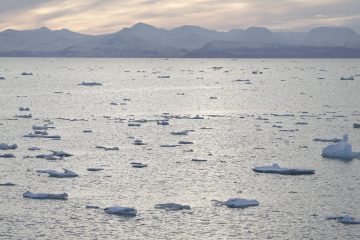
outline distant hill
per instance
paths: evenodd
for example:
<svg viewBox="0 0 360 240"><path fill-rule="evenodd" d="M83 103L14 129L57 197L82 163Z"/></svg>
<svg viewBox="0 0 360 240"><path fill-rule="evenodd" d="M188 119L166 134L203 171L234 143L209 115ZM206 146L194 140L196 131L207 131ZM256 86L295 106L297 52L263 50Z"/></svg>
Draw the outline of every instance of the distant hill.
<svg viewBox="0 0 360 240"><path fill-rule="evenodd" d="M225 32L211 30L196 26L187 25L168 30L159 28L143 23L138 23L130 28L126 28L114 33L97 36L85 35L65 29L61 30L51 30L45 27L38 29L21 31L8 29L0 33L0 56L25 57L222 57L226 58L249 57L262 57L273 58L284 57L307 57L311 58L320 57L360 57L360 35L349 28L337 27L320 27L307 32L274 32L262 27L251 27L245 30L235 29Z"/></svg>

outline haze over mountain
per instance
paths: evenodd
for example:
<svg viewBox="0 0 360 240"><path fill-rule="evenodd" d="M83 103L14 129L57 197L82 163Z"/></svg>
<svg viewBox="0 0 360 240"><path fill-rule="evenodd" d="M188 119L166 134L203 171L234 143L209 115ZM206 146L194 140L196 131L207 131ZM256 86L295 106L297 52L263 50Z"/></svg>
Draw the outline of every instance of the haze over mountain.
<svg viewBox="0 0 360 240"><path fill-rule="evenodd" d="M166 30L142 23L138 23L130 28L126 28L114 33L96 36L80 34L69 30L53 30L43 27L39 29L22 31L12 30L6 30L0 33L0 56L6 56L27 57L31 56L48 57L360 57L360 35L351 29L342 27L320 27L307 32L274 32L262 27L251 27L245 30L235 29L225 32L210 30L196 26L185 25L171 30Z"/></svg>

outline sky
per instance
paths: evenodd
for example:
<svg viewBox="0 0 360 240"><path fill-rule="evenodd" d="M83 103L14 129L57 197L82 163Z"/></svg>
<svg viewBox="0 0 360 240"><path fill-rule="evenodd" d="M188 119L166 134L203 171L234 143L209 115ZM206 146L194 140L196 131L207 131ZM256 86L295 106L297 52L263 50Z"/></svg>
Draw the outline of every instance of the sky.
<svg viewBox="0 0 360 240"><path fill-rule="evenodd" d="M7 29L15 29L22 30L39 28L45 26L51 29L68 29L78 32L95 35L110 33L118 31L125 27L130 27L139 21L161 28L169 29L183 25L195 25L222 31L233 29L245 29L251 26L267 27L273 30L282 31L305 31L320 26L342 26L349 27L360 33L360 0L183 0L179 1L163 0L0 0L0 31Z"/></svg>

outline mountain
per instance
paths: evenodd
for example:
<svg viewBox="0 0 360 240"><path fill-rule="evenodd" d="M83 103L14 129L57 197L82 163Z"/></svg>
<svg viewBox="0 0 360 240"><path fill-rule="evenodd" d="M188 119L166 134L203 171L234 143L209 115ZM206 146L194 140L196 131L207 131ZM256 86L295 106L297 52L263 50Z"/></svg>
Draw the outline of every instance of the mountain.
<svg viewBox="0 0 360 240"><path fill-rule="evenodd" d="M20 31L8 29L0 33L0 56L36 56L59 57L360 57L360 35L348 28L336 27L320 27L307 32L275 32L263 27L251 27L247 29L233 29L226 32L217 31L190 25L185 25L169 30L159 28L143 23L138 23L129 28L124 28L117 32L109 34L94 36L77 33L66 29L58 30L51 30L45 27L39 29Z"/></svg>

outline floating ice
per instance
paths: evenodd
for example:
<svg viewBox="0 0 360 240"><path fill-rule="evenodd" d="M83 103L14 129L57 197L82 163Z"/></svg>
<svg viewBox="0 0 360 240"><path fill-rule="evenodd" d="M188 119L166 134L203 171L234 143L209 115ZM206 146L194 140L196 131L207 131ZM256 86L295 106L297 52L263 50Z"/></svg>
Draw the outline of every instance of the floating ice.
<svg viewBox="0 0 360 240"><path fill-rule="evenodd" d="M86 86L102 86L102 84L97 82L83 82L77 85Z"/></svg>
<svg viewBox="0 0 360 240"><path fill-rule="evenodd" d="M330 216L325 219L328 220L336 220L341 223L346 224L360 224L360 219L357 219L351 216L347 215L343 215L339 216Z"/></svg>
<svg viewBox="0 0 360 240"><path fill-rule="evenodd" d="M5 182L7 183L0 183L0 186L15 186L16 184L9 182Z"/></svg>
<svg viewBox="0 0 360 240"><path fill-rule="evenodd" d="M348 77L341 77L340 80L354 80L354 77L352 75Z"/></svg>
<svg viewBox="0 0 360 240"><path fill-rule="evenodd" d="M62 178L69 178L78 177L79 175L72 171L67 169L64 169L64 173L53 170L37 170L37 172L41 173L45 173L49 174L49 177Z"/></svg>
<svg viewBox="0 0 360 240"><path fill-rule="evenodd" d="M4 154L0 154L0 158L15 158L15 155L13 154L8 153Z"/></svg>
<svg viewBox="0 0 360 240"><path fill-rule="evenodd" d="M157 209L164 209L170 211L177 211L187 209L191 209L189 205L185 205L174 203L167 203L163 204L156 204L154 207Z"/></svg>
<svg viewBox="0 0 360 240"><path fill-rule="evenodd" d="M158 76L158 78L170 78L170 76L166 75L162 76Z"/></svg>
<svg viewBox="0 0 360 240"><path fill-rule="evenodd" d="M353 126L355 128L360 128L360 123L354 123Z"/></svg>
<svg viewBox="0 0 360 240"><path fill-rule="evenodd" d="M27 119L32 118L32 114L25 114L23 115L15 115L16 118L26 118Z"/></svg>
<svg viewBox="0 0 360 240"><path fill-rule="evenodd" d="M56 151L50 150L53 154L54 155L58 157L70 157L74 155L67 153L63 151Z"/></svg>
<svg viewBox="0 0 360 240"><path fill-rule="evenodd" d="M26 135L23 135L23 137L32 138L45 138L59 140L62 138L58 135L43 135L31 133L30 133Z"/></svg>
<svg viewBox="0 0 360 240"><path fill-rule="evenodd" d="M158 122L157 120L157 125L163 125L164 126L169 125L169 122L165 120L159 120Z"/></svg>
<svg viewBox="0 0 360 240"><path fill-rule="evenodd" d="M179 141L178 143L183 145L192 144L194 143L190 141Z"/></svg>
<svg viewBox="0 0 360 240"><path fill-rule="evenodd" d="M146 143L145 143L141 140L134 140L133 144L136 145L146 145Z"/></svg>
<svg viewBox="0 0 360 240"><path fill-rule="evenodd" d="M326 158L334 158L338 159L351 160L355 158L360 156L360 152L353 152L352 149L352 145L348 143L348 134L344 134L343 139L338 143L329 145L322 150L322 156Z"/></svg>
<svg viewBox="0 0 360 240"><path fill-rule="evenodd" d="M137 212L138 211L134 208L126 207L117 206L113 206L111 207L105 208L104 211L109 214L113 214L123 216L127 216L131 217L132 216L136 216Z"/></svg>
<svg viewBox="0 0 360 240"><path fill-rule="evenodd" d="M27 76L33 75L33 73L29 72L24 72L20 75Z"/></svg>
<svg viewBox="0 0 360 240"><path fill-rule="evenodd" d="M100 171L104 170L104 168L96 167L91 167L86 169L89 171Z"/></svg>
<svg viewBox="0 0 360 240"><path fill-rule="evenodd" d="M202 159L198 159L194 158L193 160L192 158L192 161L197 162L205 162L208 160Z"/></svg>
<svg viewBox="0 0 360 240"><path fill-rule="evenodd" d="M190 131L191 133L191 130L190 130L183 130L185 131L176 132L172 132L169 134L174 135L188 135Z"/></svg>
<svg viewBox="0 0 360 240"><path fill-rule="evenodd" d="M28 191L23 194L24 199L25 198L40 199L49 199L62 200L66 200L68 198L68 194L66 193L56 194L38 193L32 193L29 191Z"/></svg>
<svg viewBox="0 0 360 240"><path fill-rule="evenodd" d="M141 126L140 123L128 123L128 126L133 127L140 127Z"/></svg>
<svg viewBox="0 0 360 240"><path fill-rule="evenodd" d="M7 78L0 76L0 80L5 80Z"/></svg>
<svg viewBox="0 0 360 240"><path fill-rule="evenodd" d="M52 154L41 154L34 156L37 158L43 158L47 160L60 160L64 158L60 157L59 157Z"/></svg>
<svg viewBox="0 0 360 240"><path fill-rule="evenodd" d="M97 146L94 148L105 149L103 150L108 151L119 150L119 147L109 147L101 146Z"/></svg>
<svg viewBox="0 0 360 240"><path fill-rule="evenodd" d="M326 142L332 142L336 143L341 141L341 139L339 138L314 138L313 141Z"/></svg>
<svg viewBox="0 0 360 240"><path fill-rule="evenodd" d="M276 163L271 166L267 166L255 167L253 169L254 172L263 173L269 173L287 175L303 175L314 174L316 170L304 169L285 168L282 168L277 164Z"/></svg>
<svg viewBox="0 0 360 240"><path fill-rule="evenodd" d="M84 133L92 133L94 131L90 130L83 130Z"/></svg>
<svg viewBox="0 0 360 240"><path fill-rule="evenodd" d="M163 144L159 146L161 147L172 148L174 147L181 146L177 144Z"/></svg>
<svg viewBox="0 0 360 240"><path fill-rule="evenodd" d="M234 198L229 198L225 203L226 206L230 208L245 208L253 206L258 206L259 204L260 203L256 200L252 199Z"/></svg>
<svg viewBox="0 0 360 240"><path fill-rule="evenodd" d="M17 144L10 144L0 143L0 150L13 150L17 148Z"/></svg>
<svg viewBox="0 0 360 240"><path fill-rule="evenodd" d="M129 163L131 164L133 168L143 168L147 167L147 164L145 164L138 162L133 162Z"/></svg>
<svg viewBox="0 0 360 240"><path fill-rule="evenodd" d="M42 149L38 147L31 147L27 149L31 151L37 151Z"/></svg>
<svg viewBox="0 0 360 240"><path fill-rule="evenodd" d="M19 107L19 109L18 107L19 111L29 111L31 110L27 107Z"/></svg>

